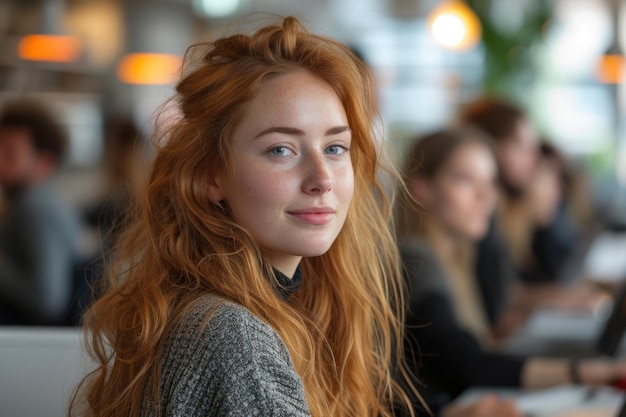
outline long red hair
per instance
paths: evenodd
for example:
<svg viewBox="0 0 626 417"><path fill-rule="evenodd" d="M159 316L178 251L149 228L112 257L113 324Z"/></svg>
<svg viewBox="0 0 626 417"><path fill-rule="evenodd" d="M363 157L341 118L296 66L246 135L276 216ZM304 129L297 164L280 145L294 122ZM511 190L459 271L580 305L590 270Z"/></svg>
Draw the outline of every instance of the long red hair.
<svg viewBox="0 0 626 417"><path fill-rule="evenodd" d="M73 403L89 416L137 415L144 400L159 401L159 368L164 336L202 295L212 293L243 306L272 326L284 340L304 385L308 405L314 416L392 416L392 406L409 401L392 377L392 369L402 355L402 302L398 253L390 223L390 203L377 177L384 162L383 142L375 131L377 115L373 84L366 67L345 46L333 40L307 32L294 17L286 17L281 25L268 25L249 35L239 34L191 47L174 102L182 114L163 132L157 132L159 147L146 187L128 227L119 242L106 293L90 308L85 320L91 352L101 366L85 380ZM326 255L302 260L303 286L288 303L278 297L268 277L269 267L253 237L228 213L210 202L206 191L216 171L228 168L230 136L244 109L265 78L298 70L305 70L330 84L344 105L353 137L350 152L355 173L355 192L344 227Z"/></svg>

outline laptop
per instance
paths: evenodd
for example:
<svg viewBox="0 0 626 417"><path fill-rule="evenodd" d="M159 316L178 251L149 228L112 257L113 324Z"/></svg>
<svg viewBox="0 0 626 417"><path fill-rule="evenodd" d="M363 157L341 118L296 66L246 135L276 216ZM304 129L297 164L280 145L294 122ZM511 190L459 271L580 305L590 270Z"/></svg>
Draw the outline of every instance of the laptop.
<svg viewBox="0 0 626 417"><path fill-rule="evenodd" d="M626 417L626 394L614 388L607 387L591 390L584 386L562 386L533 392L525 392L521 390L492 388L477 388L468 390L455 402L467 403L490 393L498 393L501 397L515 399L520 410L525 417ZM624 282L615 297L611 312L607 320L599 326L590 322L581 324L582 317L570 317L572 327L589 327L568 341L551 340L540 347L541 351L529 352L533 347L537 348L537 342L526 338L525 353L571 357L594 356L616 357L620 355L620 346L626 330L626 282ZM551 328L557 323L553 322L543 326L546 331L557 333L563 329ZM581 337L585 335L594 337Z"/></svg>
<svg viewBox="0 0 626 417"><path fill-rule="evenodd" d="M564 313L552 310L539 310L531 317L524 328L516 335L511 338L503 348L506 353L537 356L558 357L613 357L620 356L620 346L626 332L626 282L624 282L614 297L613 305L607 319L595 316L588 313L580 314L569 312Z"/></svg>
<svg viewBox="0 0 626 417"><path fill-rule="evenodd" d="M581 268L583 275L591 278L594 282L608 284L615 284L621 282L626 275L626 243L626 233L622 232L608 231L604 231L595 237L587 249L585 254L579 258L582 262Z"/></svg>
<svg viewBox="0 0 626 417"><path fill-rule="evenodd" d="M626 284L623 284L620 291L615 299L612 311L601 332L595 346L595 352L603 356L612 357L616 356L625 332L626 332Z"/></svg>

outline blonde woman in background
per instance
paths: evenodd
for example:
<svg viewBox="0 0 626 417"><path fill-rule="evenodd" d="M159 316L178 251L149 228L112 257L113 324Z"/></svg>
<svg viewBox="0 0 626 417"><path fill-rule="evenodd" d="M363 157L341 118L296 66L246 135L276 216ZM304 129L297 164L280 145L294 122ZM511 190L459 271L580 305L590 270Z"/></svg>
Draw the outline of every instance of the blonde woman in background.
<svg viewBox="0 0 626 417"><path fill-rule="evenodd" d="M563 359L551 359L516 357L495 353L490 348L493 330L485 309L485 299L488 295L481 287L481 277L475 275L474 268L476 244L486 234L497 199L496 179L497 171L491 139L482 132L467 127L440 131L418 139L408 152L403 173L409 190L416 201L398 204L398 231L406 281L409 289L405 352L412 370L423 383L422 392L433 409L445 404L470 387L521 387L534 389L569 383L608 384L626 375L626 364L592 359L573 362Z"/></svg>

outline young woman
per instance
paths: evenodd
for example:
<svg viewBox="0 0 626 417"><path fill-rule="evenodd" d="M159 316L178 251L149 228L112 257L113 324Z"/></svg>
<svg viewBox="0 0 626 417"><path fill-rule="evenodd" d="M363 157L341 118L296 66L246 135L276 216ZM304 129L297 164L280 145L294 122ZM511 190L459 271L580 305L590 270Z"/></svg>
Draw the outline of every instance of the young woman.
<svg viewBox="0 0 626 417"><path fill-rule="evenodd" d="M556 161L560 157L551 149L545 153L548 148L540 144L540 137L526 113L515 104L502 100L485 97L470 103L464 108L460 115L462 123L474 126L490 135L494 141L494 151L498 168L498 179L500 202L495 221L495 229L490 231L479 248L479 267L489 271L489 267L480 263L489 263L487 257L497 255L502 258L507 258L488 240L497 240L498 230L502 234L517 276L523 283L556 282L566 270L571 258L583 243L582 237L572 233L574 225L567 215L557 217L546 205L554 202L555 194L562 192L553 186L555 170L561 170L562 161ZM536 192L538 181L544 181L541 192L552 193L538 202L532 194ZM550 259L549 264L537 264L529 270L530 258L543 259ZM545 211L549 216L545 219L536 219L537 211ZM569 235L566 239L561 238L564 233ZM535 231L542 229L541 234ZM562 214L568 213L566 208Z"/></svg>
<svg viewBox="0 0 626 417"><path fill-rule="evenodd" d="M577 242L582 241L569 218L564 202L564 163L557 149L545 142L539 146L537 162L530 181L522 198L515 202L505 202L501 208L501 228L508 237L512 257L518 266L523 281L533 283L550 282L560 277L562 266L567 263L575 252Z"/></svg>
<svg viewBox="0 0 626 417"><path fill-rule="evenodd" d="M533 310L547 300L579 309L591 309L601 295L592 289L581 286L572 289L560 284L560 279L572 273L576 254L584 249L586 237L575 231L575 227L569 215L570 207L562 204L558 213L554 212L555 199L563 192L555 181L556 170L562 170L562 162L554 152L545 153L546 147L540 143L540 137L526 113L515 104L498 98L484 97L470 103L461 111L459 118L461 122L475 127L486 133L493 139L495 159L498 167L498 187L499 204L486 234L480 239L476 251L475 269L477 276L481 277L481 289L488 295L486 299L487 313L491 324L497 324L502 335L509 334ZM511 305L517 311L503 318L503 312L512 312ZM536 199L537 192L547 194Z"/></svg>
<svg viewBox="0 0 626 417"><path fill-rule="evenodd" d="M611 361L589 360L574 362L558 359L516 358L491 352L487 349L490 337L490 325L484 307L484 294L473 271L476 242L483 237L489 226L489 219L496 205L496 178L497 170L490 140L481 132L469 129L452 129L438 132L417 140L409 152L404 169L407 186L416 202L399 206L399 230L402 239L401 252L407 281L410 291L407 324L406 355L408 359L416 358L412 365L423 380L427 398L434 405L448 401L470 386L522 386L528 388L538 388L565 383L607 384L626 375L626 366Z"/></svg>
<svg viewBox="0 0 626 417"><path fill-rule="evenodd" d="M401 324L395 306L401 306L399 261L393 233L389 231L389 204L377 178L383 160L382 143L374 130L376 114L373 84L364 65L338 42L307 32L295 18L288 17L279 25L266 25L250 35L238 34L194 47L176 89L180 116L156 137L160 146L136 213L118 246L107 292L91 308L84 323L92 336L90 346L100 366L83 384L75 399L74 409L88 416L240 416L261 415L292 416L388 416L406 398L392 378L393 358L401 357Z"/></svg>

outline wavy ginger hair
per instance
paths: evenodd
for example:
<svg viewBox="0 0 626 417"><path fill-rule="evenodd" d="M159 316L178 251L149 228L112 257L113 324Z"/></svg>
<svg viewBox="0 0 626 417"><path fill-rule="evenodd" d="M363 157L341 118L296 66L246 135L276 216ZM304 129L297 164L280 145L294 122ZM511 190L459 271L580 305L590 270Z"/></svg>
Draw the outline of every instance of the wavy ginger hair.
<svg viewBox="0 0 626 417"><path fill-rule="evenodd" d="M160 144L143 197L138 201L136 213L118 247L116 265L111 270L109 288L87 313L85 323L90 332L89 346L100 367L85 380L73 403L89 416L137 415L146 400L159 402L159 369L164 337L207 292L242 305L273 327L284 340L303 385L312 416L392 416L392 407L408 399L392 378L394 365L401 356L401 301L399 262L393 233L390 229L390 204L377 178L381 164L383 142L375 136L376 112L373 84L367 69L343 44L306 31L294 17L286 17L281 25L266 25L250 35L238 34L191 47L184 66L189 66L196 52L200 52L200 63L185 71L176 88L176 102L182 115L163 134L156 134ZM304 69L332 86L345 108L352 134L351 155L355 176L355 190L345 224L329 251L322 256L302 259L303 285L287 302L277 296L272 271L254 237L241 227L229 212L210 202L207 191L217 171L229 168L229 140L247 105L265 79Z"/></svg>

